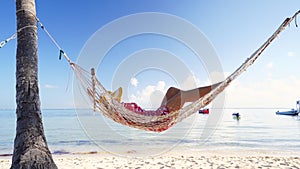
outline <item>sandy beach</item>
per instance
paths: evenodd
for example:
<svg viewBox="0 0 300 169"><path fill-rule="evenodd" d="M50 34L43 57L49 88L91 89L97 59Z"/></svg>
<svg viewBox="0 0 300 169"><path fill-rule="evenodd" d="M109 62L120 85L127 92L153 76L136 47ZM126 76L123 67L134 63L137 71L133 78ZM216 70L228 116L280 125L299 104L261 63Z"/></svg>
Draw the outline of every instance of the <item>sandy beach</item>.
<svg viewBox="0 0 300 169"><path fill-rule="evenodd" d="M82 153L78 154L56 155L53 156L58 168L63 169L87 169L126 168L131 168L135 169L142 168L160 169L165 168L214 168L218 169L225 168L240 168L244 169L251 168L291 168L300 168L300 159L299 154L295 153L267 152L231 152L213 151L211 152L171 153L149 158L139 158L121 157L106 153ZM0 168L3 169L9 168L11 163L11 156L7 156L5 157L0 157Z"/></svg>

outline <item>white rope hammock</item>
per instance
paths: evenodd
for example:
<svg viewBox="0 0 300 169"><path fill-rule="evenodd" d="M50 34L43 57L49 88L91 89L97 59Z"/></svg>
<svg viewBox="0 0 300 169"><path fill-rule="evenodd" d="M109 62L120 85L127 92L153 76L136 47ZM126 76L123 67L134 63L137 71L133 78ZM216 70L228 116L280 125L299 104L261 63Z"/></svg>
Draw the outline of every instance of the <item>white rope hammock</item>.
<svg viewBox="0 0 300 169"><path fill-rule="evenodd" d="M164 114L149 115L128 110L123 104L115 100L105 89L102 84L98 81L93 72L90 73L84 70L77 65L71 62L70 63L76 75L77 79L79 79L83 88L89 93L89 97L94 106L94 110L101 112L105 116L121 124L132 127L144 130L151 131L160 132L166 130L176 123L181 121L193 114L210 103L220 93L235 79L244 72L245 72L247 68L251 66L262 53L271 43L286 27L300 12L299 10L294 16L285 20L266 42L249 57L239 68L213 89L210 92L191 104L177 111L171 112ZM161 110L155 110L159 112Z"/></svg>
<svg viewBox="0 0 300 169"><path fill-rule="evenodd" d="M70 59L43 25L37 17L38 23L58 49L60 50L60 55L63 55L70 65L81 85L81 88L87 93L92 104L94 111L98 111L108 118L109 118L118 123L128 126L148 131L160 132L168 129L172 126L188 117L207 105L235 79L244 72L245 72L247 68L251 66L262 53L271 43L296 17L300 12L298 10L291 18L287 18L271 36L267 41L248 58L246 60L240 67L223 81L215 86L211 91L196 101L176 111L169 111L165 109L167 107L160 107L159 109L146 111L142 109L130 111L124 104L114 99L114 97L107 91L96 77L94 71L89 72L74 63Z"/></svg>

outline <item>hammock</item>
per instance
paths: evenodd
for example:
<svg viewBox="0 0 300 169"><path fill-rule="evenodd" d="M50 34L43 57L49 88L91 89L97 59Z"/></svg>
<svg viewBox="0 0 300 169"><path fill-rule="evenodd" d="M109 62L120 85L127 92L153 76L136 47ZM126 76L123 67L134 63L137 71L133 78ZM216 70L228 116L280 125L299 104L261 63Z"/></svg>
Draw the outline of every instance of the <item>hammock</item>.
<svg viewBox="0 0 300 169"><path fill-rule="evenodd" d="M293 17L286 19L267 41L248 58L246 60L240 67L223 81L217 84L205 87L208 88L212 88L202 97L196 101L180 109L175 109L173 110L163 105L156 110L144 110L133 103L121 103L119 99L120 99L119 93L122 92L120 88L116 93L108 92L103 86L100 81L96 78L94 69L91 69L91 72L85 70L70 60L66 53L62 51L60 47L42 24L37 18L37 20L41 27L60 50L60 55L63 55L69 63L81 85L82 89L88 94L90 100L93 105L93 110L102 113L106 117L120 124L139 129L149 131L160 132L164 131L193 114L210 103L220 93L235 79L241 74L250 66L251 66L262 53L269 45L292 20L296 18L300 11L297 11ZM129 107L133 105L133 109Z"/></svg>

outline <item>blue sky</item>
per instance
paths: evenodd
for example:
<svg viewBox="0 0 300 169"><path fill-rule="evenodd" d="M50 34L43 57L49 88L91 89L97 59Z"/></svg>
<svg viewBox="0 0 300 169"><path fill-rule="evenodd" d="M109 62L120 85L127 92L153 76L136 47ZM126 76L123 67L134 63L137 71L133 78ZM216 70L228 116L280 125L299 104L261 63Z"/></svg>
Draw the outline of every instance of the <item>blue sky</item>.
<svg viewBox="0 0 300 169"><path fill-rule="evenodd" d="M300 2L295 0L245 0L241 1L233 0L192 1L154 0L128 0L118 1L112 0L90 1L64 1L53 0L49 1L36 1L37 14L42 22L72 60L76 61L82 49L87 41L94 33L105 25L121 17L142 12L157 12L170 14L185 19L201 30L214 47L218 55L225 74L231 73L275 31L285 18L293 15L300 7ZM295 27L293 22L269 48L263 54L261 58L226 91L226 102L228 106L241 107L266 107L270 106L283 107L289 107L294 106L295 101L300 98L299 86L300 77L298 70L300 59L300 29ZM66 62L58 60L59 52L42 30L39 28L39 79L42 108L68 108L73 107L73 94L72 89L73 73ZM145 48L163 48L176 54L179 50L176 42L153 36L146 35L142 37L137 37L131 41L120 44L119 49L111 52L106 58L105 67L111 68L110 72L103 73L100 66L98 73L103 75L101 79L108 89L114 69L124 58L137 50ZM16 41L14 40L0 50L1 61L0 66L1 90L0 109L15 108L15 65ZM151 91L159 90L163 92L170 86L175 85L171 78L154 70L147 73L133 76L136 80L128 90L130 96L141 104L147 106L143 97L148 97ZM0 40L4 40L16 31L15 2L11 0L0 1ZM180 58L184 61L193 72L199 84L208 84L207 75L203 74L204 68L188 59L190 55L187 50L187 55ZM128 48L131 44L137 48ZM173 43L167 49L168 43Z"/></svg>

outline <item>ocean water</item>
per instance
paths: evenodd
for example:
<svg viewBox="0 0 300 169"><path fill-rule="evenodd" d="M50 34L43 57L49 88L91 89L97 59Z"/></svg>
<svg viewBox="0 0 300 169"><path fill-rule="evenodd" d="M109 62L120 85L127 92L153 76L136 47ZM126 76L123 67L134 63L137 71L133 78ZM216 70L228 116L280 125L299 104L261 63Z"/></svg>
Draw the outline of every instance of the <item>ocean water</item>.
<svg viewBox="0 0 300 169"><path fill-rule="evenodd" d="M160 133L147 132L134 129L117 124L103 117L99 113L95 113L89 110L57 109L43 110L43 119L48 145L51 151L57 154L83 152L109 152L117 154L155 155L178 148L183 148L187 150L199 150L203 151L210 150L251 150L282 151L288 151L300 153L300 116L280 116L275 114L276 109L240 109L236 110L230 109L224 109L222 114L217 115L221 117L219 121L208 124L207 121L212 121L215 119L208 119L213 115L214 111L213 109L209 115L198 114L196 113L189 118L171 128L170 130ZM0 110L0 154L11 154L13 150L13 142L15 135L15 110ZM237 120L232 117L232 113L237 111L241 114L241 119Z"/></svg>

